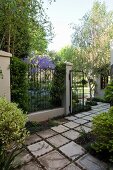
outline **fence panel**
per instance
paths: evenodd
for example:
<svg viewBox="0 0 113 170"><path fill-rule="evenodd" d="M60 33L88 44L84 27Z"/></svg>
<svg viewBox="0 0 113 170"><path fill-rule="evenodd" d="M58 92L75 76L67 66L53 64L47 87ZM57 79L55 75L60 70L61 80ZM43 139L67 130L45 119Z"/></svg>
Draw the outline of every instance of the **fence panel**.
<svg viewBox="0 0 113 170"><path fill-rule="evenodd" d="M70 89L70 94L72 94L72 98L71 96L72 102L72 112L75 113L79 112L80 109L81 111L84 107L85 103L85 98L84 83L85 83L84 76L84 72L82 71L76 71L74 70L70 72L72 80L70 78L70 84L71 82Z"/></svg>
<svg viewBox="0 0 113 170"><path fill-rule="evenodd" d="M28 89L29 97L29 113L38 111L43 110L54 108L53 104L52 103L53 97L51 91L53 84L54 74L55 70L53 69L41 69L36 65L31 64L29 67L29 72L28 76L29 84L29 91Z"/></svg>

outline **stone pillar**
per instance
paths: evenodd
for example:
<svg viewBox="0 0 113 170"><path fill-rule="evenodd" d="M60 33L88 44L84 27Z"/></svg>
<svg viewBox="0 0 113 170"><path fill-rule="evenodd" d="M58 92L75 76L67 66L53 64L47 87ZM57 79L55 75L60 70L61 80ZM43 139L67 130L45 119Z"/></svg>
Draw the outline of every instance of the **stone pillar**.
<svg viewBox="0 0 113 170"><path fill-rule="evenodd" d="M97 77L96 75L96 89L94 95L94 97L99 97L103 98L104 96L104 89L101 89L101 77L100 73Z"/></svg>
<svg viewBox="0 0 113 170"><path fill-rule="evenodd" d="M110 49L111 61L110 60L111 64L111 70L110 75L112 80L113 78L113 40L111 40L110 43Z"/></svg>
<svg viewBox="0 0 113 170"><path fill-rule="evenodd" d="M67 116L71 111L72 113L72 93L71 95L72 91L70 91L70 86L72 83L70 85L70 81L72 81L72 78L69 76L72 76L72 72L70 71L72 71L72 68L73 64L72 63L68 63L67 61L66 66L66 72L65 85L65 89L64 102L65 112ZM71 72L71 74L69 73ZM71 100L71 104L70 102Z"/></svg>
<svg viewBox="0 0 113 170"><path fill-rule="evenodd" d="M10 53L5 52L0 50L0 67L2 71L3 77L3 79L0 78L0 97L5 97L9 102L10 100L10 57L12 57L12 54Z"/></svg>

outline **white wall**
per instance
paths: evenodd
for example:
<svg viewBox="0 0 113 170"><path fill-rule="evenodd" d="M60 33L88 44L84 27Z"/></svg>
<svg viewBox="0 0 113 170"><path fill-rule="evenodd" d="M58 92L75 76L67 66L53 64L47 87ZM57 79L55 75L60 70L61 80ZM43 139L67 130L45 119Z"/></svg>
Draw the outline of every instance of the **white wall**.
<svg viewBox="0 0 113 170"><path fill-rule="evenodd" d="M7 100L10 101L10 58L12 55L12 54L2 51L0 51L0 67L2 70L3 75L3 79L0 79L0 97L6 97Z"/></svg>
<svg viewBox="0 0 113 170"><path fill-rule="evenodd" d="M64 115L65 113L65 109L63 108L57 108L55 109L42 111L36 112L29 114L28 115L29 121L41 122L44 121L49 120L49 119Z"/></svg>

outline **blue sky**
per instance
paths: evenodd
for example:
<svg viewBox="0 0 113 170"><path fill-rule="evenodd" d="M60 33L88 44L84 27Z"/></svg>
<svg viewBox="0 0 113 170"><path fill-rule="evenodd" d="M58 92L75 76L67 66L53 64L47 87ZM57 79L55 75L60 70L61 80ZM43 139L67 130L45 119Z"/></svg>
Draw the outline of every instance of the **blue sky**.
<svg viewBox="0 0 113 170"><path fill-rule="evenodd" d="M57 51L64 47L64 46L72 44L71 43L71 36L73 31L72 30L70 27L70 25L71 23L78 24L80 19L81 19L84 14L90 10L93 4L94 0L57 0L50 5L48 2L48 0L45 0L45 2L44 6L46 10L46 12L52 23L54 28L55 36L52 42L52 43L49 44L48 48L49 50L53 50ZM108 10L113 10L113 0L100 0L100 2L106 1L105 2Z"/></svg>

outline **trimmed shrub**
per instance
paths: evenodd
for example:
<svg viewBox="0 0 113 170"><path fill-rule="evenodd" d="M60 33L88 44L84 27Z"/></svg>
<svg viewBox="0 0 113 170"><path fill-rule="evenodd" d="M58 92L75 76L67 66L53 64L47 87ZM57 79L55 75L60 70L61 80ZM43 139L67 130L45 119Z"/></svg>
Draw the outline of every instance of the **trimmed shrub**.
<svg viewBox="0 0 113 170"><path fill-rule="evenodd" d="M64 84L66 71L66 66L65 64L61 62L62 63L57 63L54 74L52 85L51 91L52 99L52 105L56 107L58 107L62 105L62 101L65 88Z"/></svg>
<svg viewBox="0 0 113 170"><path fill-rule="evenodd" d="M99 102L106 102L105 99L98 97L94 97L93 99L92 97L92 101Z"/></svg>
<svg viewBox="0 0 113 170"><path fill-rule="evenodd" d="M80 104L74 104L72 110L73 114L79 113L84 111L88 111L91 110L91 106L90 105L86 105L84 106Z"/></svg>
<svg viewBox="0 0 113 170"><path fill-rule="evenodd" d="M11 164L15 157L15 152L17 156L17 151L21 148L23 143L24 143L25 139L28 134L27 130L25 128L25 124L27 120L27 116L24 114L23 114L22 110L18 109L16 104L14 103L7 102L6 99L0 98L0 166L1 170L9 170L11 166Z"/></svg>
<svg viewBox="0 0 113 170"><path fill-rule="evenodd" d="M97 105L97 102L95 101L88 101L87 100L86 105L95 106Z"/></svg>
<svg viewBox="0 0 113 170"><path fill-rule="evenodd" d="M28 70L28 65L24 62L18 58L14 57L12 57L11 62L11 67L10 65L11 69L11 101L17 103L19 108L20 108L24 111L28 111L28 78L27 74Z"/></svg>
<svg viewBox="0 0 113 170"><path fill-rule="evenodd" d="M92 127L93 133L96 137L96 141L92 146L97 152L106 151L106 149L109 153L113 153L113 107L111 107L108 112L109 113L104 112L106 113L101 113L101 114L93 118L93 125Z"/></svg>
<svg viewBox="0 0 113 170"><path fill-rule="evenodd" d="M105 96L104 96L106 101L110 103L111 106L113 106L113 81L111 81L110 84L109 83L105 89Z"/></svg>

